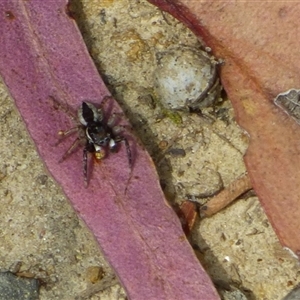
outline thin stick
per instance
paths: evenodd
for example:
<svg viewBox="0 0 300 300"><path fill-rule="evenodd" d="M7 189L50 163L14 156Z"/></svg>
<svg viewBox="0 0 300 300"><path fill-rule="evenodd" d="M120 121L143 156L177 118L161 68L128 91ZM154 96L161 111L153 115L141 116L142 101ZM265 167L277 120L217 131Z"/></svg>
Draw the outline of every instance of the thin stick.
<svg viewBox="0 0 300 300"><path fill-rule="evenodd" d="M200 208L200 218L209 217L218 212L222 209L224 208L232 202L238 197L252 188L252 183L251 185L250 179L247 173L237 179L233 182L226 188L217 195L211 199L204 205Z"/></svg>

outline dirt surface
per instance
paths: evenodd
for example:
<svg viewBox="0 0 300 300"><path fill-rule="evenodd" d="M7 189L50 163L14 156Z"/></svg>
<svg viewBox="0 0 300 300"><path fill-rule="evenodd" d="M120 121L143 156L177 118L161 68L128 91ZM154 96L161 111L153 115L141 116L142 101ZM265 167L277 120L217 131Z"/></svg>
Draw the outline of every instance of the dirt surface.
<svg viewBox="0 0 300 300"><path fill-rule="evenodd" d="M155 161L166 196L171 203L180 203L189 197L203 203L223 187L245 172L243 155L247 147L247 136L235 123L233 110L228 100L214 108L203 109L203 116L197 114L166 112L159 103L154 90L154 72L157 65L156 54L179 45L201 49L201 45L189 30L171 17L144 1L129 0L109 1L86 1L74 2L71 7L92 57L114 96L119 102L133 125L133 129L142 141ZM38 156L5 86L0 84L0 128L1 132L0 149L0 191L2 207L0 217L2 225L0 231L0 269L7 270L18 261L22 261L21 271L29 271L36 277L42 279L45 284L41 289L41 299L125 299L126 295L114 277L113 272L104 260L92 235L78 218L59 188L49 176ZM240 289L248 299L282 299L299 280L300 275L298 262L285 250L281 247L256 197L251 196L236 202L226 209L209 219L198 221L192 234L191 241L207 271L215 282L224 287L227 283Z"/></svg>

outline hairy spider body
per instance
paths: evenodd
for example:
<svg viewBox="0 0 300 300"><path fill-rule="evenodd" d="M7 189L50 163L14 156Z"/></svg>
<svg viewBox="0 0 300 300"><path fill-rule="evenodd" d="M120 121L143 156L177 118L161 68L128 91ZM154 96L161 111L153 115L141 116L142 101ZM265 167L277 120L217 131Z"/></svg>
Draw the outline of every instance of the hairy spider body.
<svg viewBox="0 0 300 300"><path fill-rule="evenodd" d="M77 130L81 131L78 138L73 143L62 158L63 161L78 145L80 143L84 142L85 144L83 151L83 171L85 184L87 185L88 181L88 153L92 153L98 161L106 157L107 151L116 152L118 143L123 142L125 143L127 155L130 167L132 164L132 160L130 147L127 139L123 136L119 134L122 129L120 126L114 126L115 120L115 116L114 114L108 119L106 124L103 120L103 113L101 108L97 109L94 105L88 102L83 102L78 110L78 119L81 125L61 133L59 134L65 136Z"/></svg>

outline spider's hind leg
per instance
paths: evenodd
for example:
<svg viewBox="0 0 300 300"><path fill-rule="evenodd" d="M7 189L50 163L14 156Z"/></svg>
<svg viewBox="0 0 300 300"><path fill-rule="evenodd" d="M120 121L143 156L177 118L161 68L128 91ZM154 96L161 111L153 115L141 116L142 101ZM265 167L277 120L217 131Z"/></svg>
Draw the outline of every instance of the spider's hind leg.
<svg viewBox="0 0 300 300"><path fill-rule="evenodd" d="M55 109L61 111L62 111L68 115L72 120L76 121L76 114L72 109L72 108L68 106L67 101L66 103L62 103L53 96L51 95L47 98L51 101L54 108Z"/></svg>

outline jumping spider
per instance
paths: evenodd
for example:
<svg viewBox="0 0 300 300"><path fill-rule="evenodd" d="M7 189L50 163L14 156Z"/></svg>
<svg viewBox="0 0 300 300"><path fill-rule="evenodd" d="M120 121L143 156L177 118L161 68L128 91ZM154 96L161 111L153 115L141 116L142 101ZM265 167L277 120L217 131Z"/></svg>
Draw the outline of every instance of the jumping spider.
<svg viewBox="0 0 300 300"><path fill-rule="evenodd" d="M60 160L62 161L81 143L85 144L83 151L83 174L86 187L88 184L88 152L93 153L96 159L100 161L106 156L108 149L112 152L117 152L117 144L121 142L125 143L129 166L132 167L132 157L130 147L128 141L124 136L120 135L120 131L122 131L122 127L118 126L114 126L115 120L115 114L111 115L105 124L102 108L97 109L94 105L88 102L82 102L77 114L80 125L65 131L60 131L58 135L66 136L76 131L80 134Z"/></svg>

